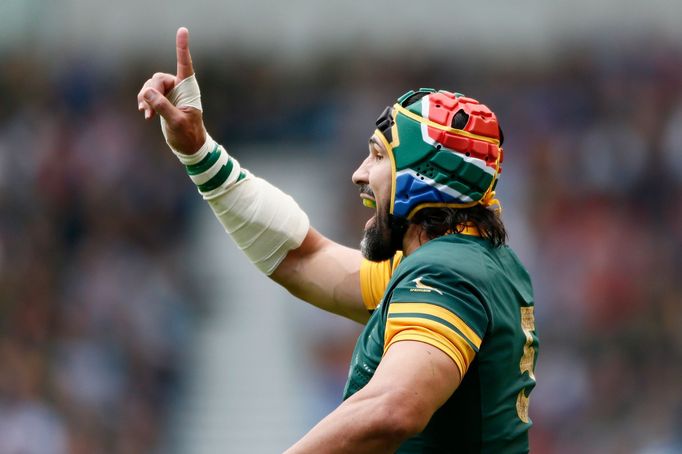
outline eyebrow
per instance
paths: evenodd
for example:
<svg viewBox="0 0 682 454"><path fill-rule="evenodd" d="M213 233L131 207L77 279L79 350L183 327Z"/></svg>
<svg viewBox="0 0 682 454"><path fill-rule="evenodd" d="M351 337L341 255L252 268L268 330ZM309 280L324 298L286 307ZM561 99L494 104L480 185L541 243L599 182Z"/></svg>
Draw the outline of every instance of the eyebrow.
<svg viewBox="0 0 682 454"><path fill-rule="evenodd" d="M372 135L369 139L369 145L375 144L375 145L379 146L381 145L378 139L377 139L373 136Z"/></svg>
<svg viewBox="0 0 682 454"><path fill-rule="evenodd" d="M369 142L369 146L376 145L376 146L379 150L381 153L385 153L385 148L382 142L373 135L373 136L370 137Z"/></svg>

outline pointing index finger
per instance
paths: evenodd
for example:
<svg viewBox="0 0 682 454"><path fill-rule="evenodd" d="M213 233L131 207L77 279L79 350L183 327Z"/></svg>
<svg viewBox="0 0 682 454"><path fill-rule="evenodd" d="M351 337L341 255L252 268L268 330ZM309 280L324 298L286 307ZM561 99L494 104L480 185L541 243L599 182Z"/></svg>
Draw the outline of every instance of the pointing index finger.
<svg viewBox="0 0 682 454"><path fill-rule="evenodd" d="M176 75L179 82L194 74L193 66L189 49L189 32L187 28L183 27L178 29L176 36L177 69L177 73Z"/></svg>

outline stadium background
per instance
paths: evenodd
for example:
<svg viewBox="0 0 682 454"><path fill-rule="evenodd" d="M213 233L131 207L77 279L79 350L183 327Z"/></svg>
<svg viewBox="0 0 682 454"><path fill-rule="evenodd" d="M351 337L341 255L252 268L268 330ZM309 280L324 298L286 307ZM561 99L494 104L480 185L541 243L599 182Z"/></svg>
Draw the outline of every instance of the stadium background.
<svg viewBox="0 0 682 454"><path fill-rule="evenodd" d="M422 86L448 87L481 98L498 113L505 131L506 161L499 191L512 243L534 276L541 347L537 387L531 398L533 453L682 453L682 58L682 4L675 0L635 1L510 2L384 1L357 3L299 0L283 4L263 0L178 2L4 0L0 8L0 454L67 453L278 453L338 403L358 326L331 318L296 301L256 273L224 235L164 145L157 123L146 124L136 110L135 96L142 82L155 71L174 71L174 30L181 25L190 27L193 56L204 95L208 129L247 167L295 195L321 231L346 244L357 244L367 215L350 182L350 173L366 152L366 140L381 109L405 90Z"/></svg>

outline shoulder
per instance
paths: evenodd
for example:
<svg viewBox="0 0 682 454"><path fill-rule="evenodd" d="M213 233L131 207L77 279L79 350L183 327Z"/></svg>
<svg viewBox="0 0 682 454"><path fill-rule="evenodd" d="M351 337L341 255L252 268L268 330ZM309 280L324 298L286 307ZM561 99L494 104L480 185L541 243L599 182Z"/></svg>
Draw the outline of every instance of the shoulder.
<svg viewBox="0 0 682 454"><path fill-rule="evenodd" d="M484 281L490 267L491 254L490 247L485 240L459 235L446 235L429 241L417 249L411 254L403 259L395 273L405 276L415 272L424 272L435 273L445 278L449 278L458 281L463 280Z"/></svg>
<svg viewBox="0 0 682 454"><path fill-rule="evenodd" d="M490 274L485 242L477 239L459 238L461 235L450 235L429 241L404 258L396 269L391 287L392 293L391 301L412 301L417 300L437 302L443 304L462 299L466 294L468 299L479 300L482 304L486 299L486 288Z"/></svg>
<svg viewBox="0 0 682 454"><path fill-rule="evenodd" d="M475 242L452 239L443 240L439 238L428 242L403 259L397 269L387 295L389 304L385 310L389 323L399 321L403 329L407 323L416 326L428 327L441 333L453 333L463 338L476 352L486 332L490 318L486 273L480 245Z"/></svg>
<svg viewBox="0 0 682 454"><path fill-rule="evenodd" d="M407 300L419 296L447 301L466 299L472 302L476 301L487 308L500 292L506 293L522 290L530 295L532 291L528 274L516 256L508 246L493 247L488 241L479 238L461 235L447 235L427 242L402 260L396 270L391 288L394 300ZM415 288L418 284L438 288L441 292L423 292Z"/></svg>

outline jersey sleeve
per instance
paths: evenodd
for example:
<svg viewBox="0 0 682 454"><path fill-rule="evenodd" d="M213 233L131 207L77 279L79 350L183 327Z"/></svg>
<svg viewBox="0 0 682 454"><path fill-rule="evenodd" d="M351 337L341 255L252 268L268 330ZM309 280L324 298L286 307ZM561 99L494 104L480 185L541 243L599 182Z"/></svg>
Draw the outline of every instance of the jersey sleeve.
<svg viewBox="0 0 682 454"><path fill-rule="evenodd" d="M364 305L369 311L373 311L379 305L395 269L402 259L402 252L398 251L391 259L380 262L373 262L363 258L361 263L360 278L361 291Z"/></svg>
<svg viewBox="0 0 682 454"><path fill-rule="evenodd" d="M480 348L489 321L483 295L465 278L453 271L429 265L420 267L407 274L395 288L392 294L387 314L384 344L384 352L393 344L400 341L411 340L427 343L446 353L456 364L463 377Z"/></svg>

